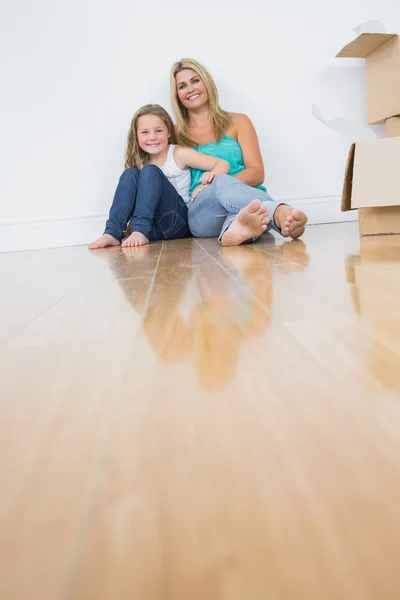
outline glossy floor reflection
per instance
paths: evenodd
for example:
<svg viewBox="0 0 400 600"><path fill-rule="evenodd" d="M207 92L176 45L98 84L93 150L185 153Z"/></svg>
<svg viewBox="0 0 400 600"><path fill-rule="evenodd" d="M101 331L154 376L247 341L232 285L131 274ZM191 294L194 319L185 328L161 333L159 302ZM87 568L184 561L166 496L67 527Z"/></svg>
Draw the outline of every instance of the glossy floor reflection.
<svg viewBox="0 0 400 600"><path fill-rule="evenodd" d="M1 254L0 339L1 400L0 405L0 463L2 476L0 500L0 597L9 600L118 600L266 600L397 600L400 594L400 512L400 235L359 239L356 223L308 227L303 241L290 242L267 235L254 245L223 249L213 240L182 240L133 249L112 248L91 253L82 247Z"/></svg>

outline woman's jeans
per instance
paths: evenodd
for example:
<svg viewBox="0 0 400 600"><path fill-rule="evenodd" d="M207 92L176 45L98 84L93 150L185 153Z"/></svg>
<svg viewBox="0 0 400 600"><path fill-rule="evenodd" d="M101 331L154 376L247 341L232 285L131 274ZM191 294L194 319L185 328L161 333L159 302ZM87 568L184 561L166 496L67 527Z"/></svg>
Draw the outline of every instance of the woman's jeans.
<svg viewBox="0 0 400 600"><path fill-rule="evenodd" d="M252 187L229 175L218 175L211 184L206 186L197 196L193 202L189 202L188 209L189 228L194 237L218 237L220 242L222 236L238 213L243 208L255 199L260 199L268 209L270 222L266 231L273 229L281 233L274 221L274 214L276 209L280 204L275 203L267 193Z"/></svg>
<svg viewBox="0 0 400 600"><path fill-rule="evenodd" d="M132 231L141 233L151 241L189 237L190 233L188 226L188 212L185 202L160 169L154 165L146 165L143 169L129 168L121 176L115 194L106 225L105 232L120 241L130 220Z"/></svg>

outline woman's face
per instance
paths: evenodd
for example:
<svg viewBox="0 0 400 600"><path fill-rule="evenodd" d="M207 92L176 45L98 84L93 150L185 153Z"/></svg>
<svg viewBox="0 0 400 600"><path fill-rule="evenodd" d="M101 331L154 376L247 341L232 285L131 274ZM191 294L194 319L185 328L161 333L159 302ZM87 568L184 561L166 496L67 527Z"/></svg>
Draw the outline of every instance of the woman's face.
<svg viewBox="0 0 400 600"><path fill-rule="evenodd" d="M176 80L177 94L180 101L188 110L198 109L208 103L208 93L204 82L196 72L190 69L184 69L176 74Z"/></svg>

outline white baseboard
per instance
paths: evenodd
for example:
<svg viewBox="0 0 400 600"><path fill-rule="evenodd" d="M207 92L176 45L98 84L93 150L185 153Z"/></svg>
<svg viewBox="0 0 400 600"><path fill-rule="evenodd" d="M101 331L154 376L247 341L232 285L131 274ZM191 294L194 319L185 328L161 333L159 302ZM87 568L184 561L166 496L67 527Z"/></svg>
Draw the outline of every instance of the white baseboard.
<svg viewBox="0 0 400 600"><path fill-rule="evenodd" d="M308 217L308 225L312 225L321 224L341 222L354 221L358 220L358 211L354 210L346 212L341 212L341 196L325 196L327 197L312 198L306 199L308 198L291 199L281 200L304 211Z"/></svg>
<svg viewBox="0 0 400 600"><path fill-rule="evenodd" d="M104 225L108 215L96 215L84 217L67 219L48 220L33 222L10 223L0 224L0 252L11 251L29 250L69 246L86 245L100 236L104 229Z"/></svg>
<svg viewBox="0 0 400 600"><path fill-rule="evenodd" d="M107 215L95 215L77 218L14 223L0 223L0 252L15 251L82 245L88 244L102 234ZM285 202L302 209L307 213L309 220L309 225L357 220L357 211L342 213L340 209L340 196L328 196L317 198L300 198L280 199L279 202Z"/></svg>

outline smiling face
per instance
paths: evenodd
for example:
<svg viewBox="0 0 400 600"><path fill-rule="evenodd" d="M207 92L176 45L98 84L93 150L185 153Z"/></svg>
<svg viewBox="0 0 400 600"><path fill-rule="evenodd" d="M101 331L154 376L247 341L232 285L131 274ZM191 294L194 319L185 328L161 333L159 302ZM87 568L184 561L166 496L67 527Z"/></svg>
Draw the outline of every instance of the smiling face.
<svg viewBox="0 0 400 600"><path fill-rule="evenodd" d="M178 98L184 107L190 110L195 110L208 104L208 94L207 89L203 81L197 73L190 69L183 69L176 74L176 85Z"/></svg>
<svg viewBox="0 0 400 600"><path fill-rule="evenodd" d="M169 132L167 126L161 118L152 114L148 114L139 117L137 125L137 137L140 148L148 154L155 156L166 150L169 144Z"/></svg>

